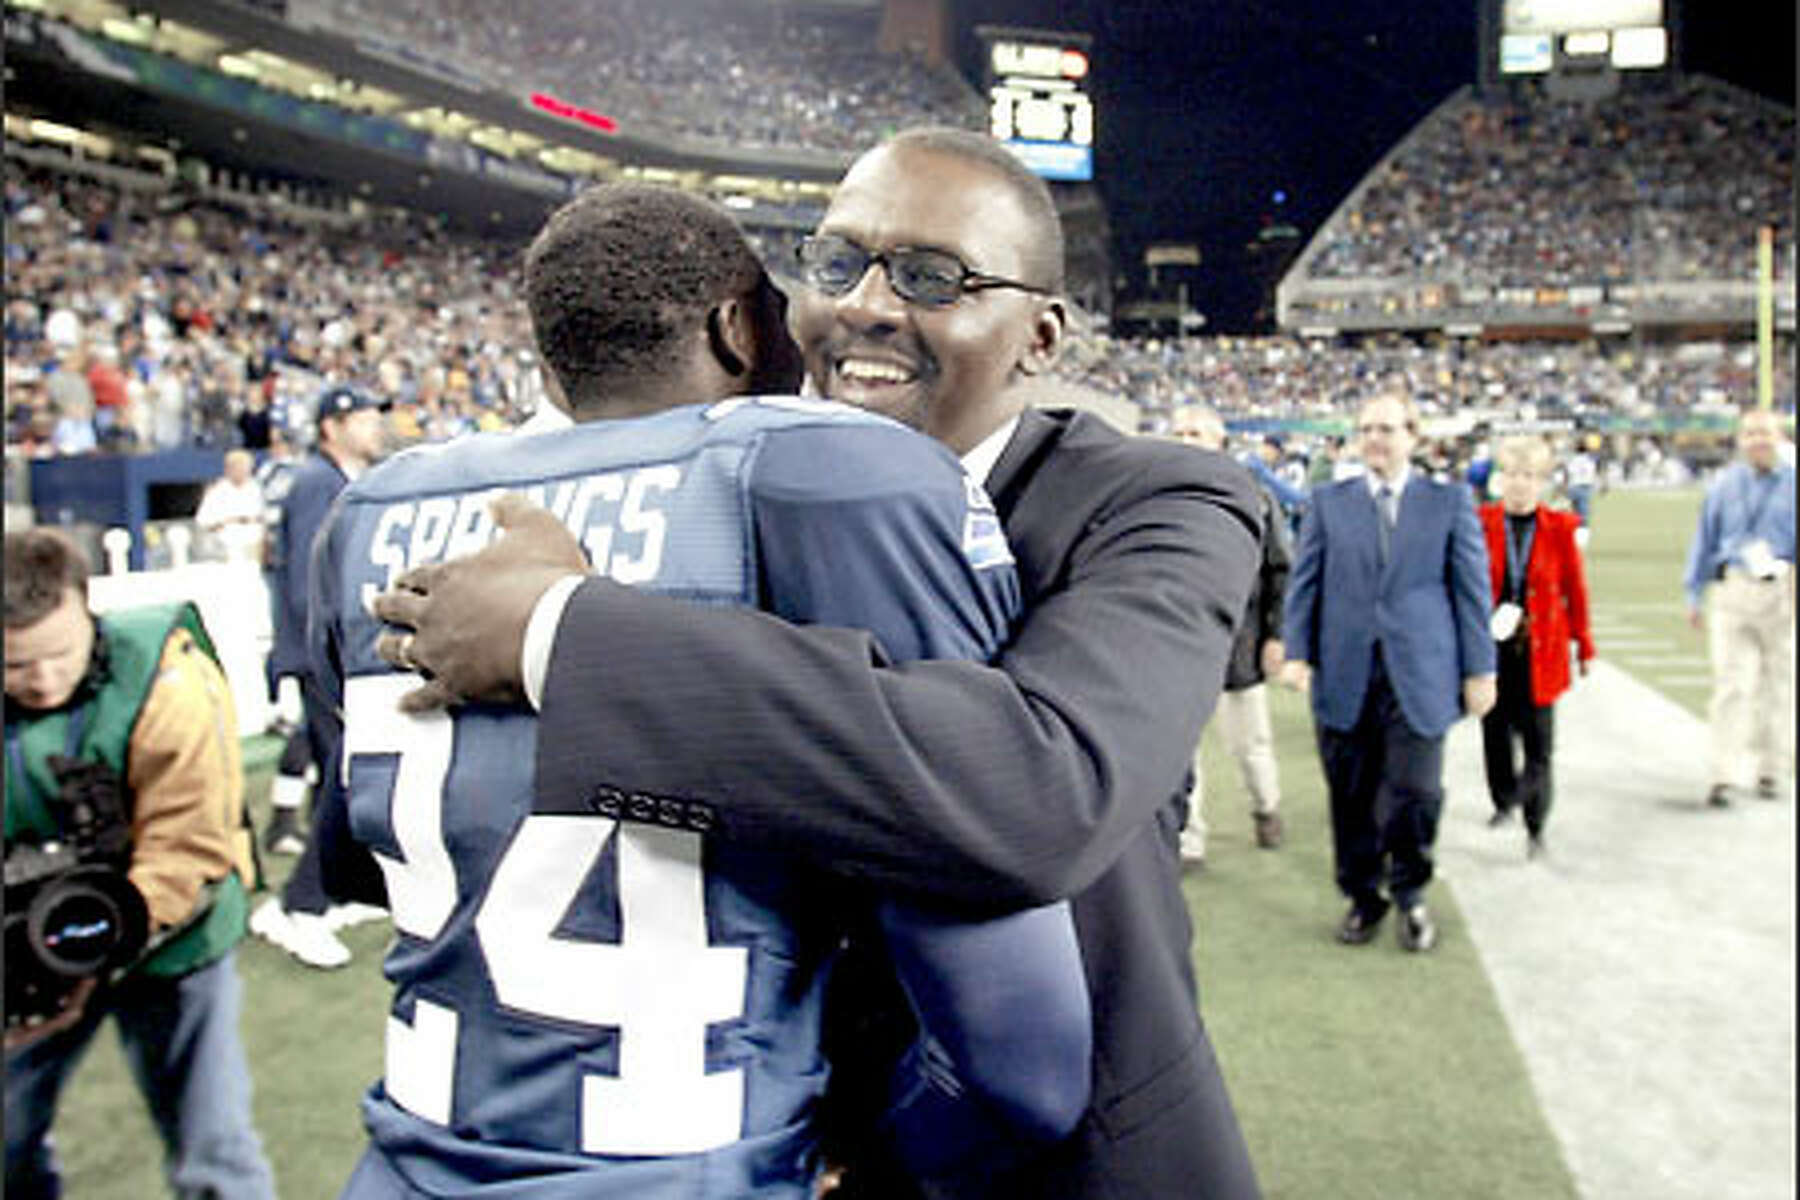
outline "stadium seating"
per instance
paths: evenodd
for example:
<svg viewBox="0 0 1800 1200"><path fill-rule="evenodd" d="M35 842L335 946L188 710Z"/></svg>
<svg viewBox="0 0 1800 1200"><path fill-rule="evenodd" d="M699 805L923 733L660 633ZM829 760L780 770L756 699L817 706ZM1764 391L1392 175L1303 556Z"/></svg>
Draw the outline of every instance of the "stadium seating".
<svg viewBox="0 0 1800 1200"><path fill-rule="evenodd" d="M408 58L516 95L526 88L547 91L612 117L630 130L677 141L714 142L737 148L859 149L886 130L927 122L983 128L986 106L954 71L910 56L877 53L874 10L850 7L829 17L794 6L751 0L697 0L675 6L658 0L556 0L528 5L498 5L479 0L314 0L289 6L289 19L402 49Z"/></svg>
<svg viewBox="0 0 1800 1200"><path fill-rule="evenodd" d="M1282 287L1283 326L1395 328L1492 321L1556 324L1605 319L1673 323L1743 313L1752 296L1758 228L1773 227L1779 272L1791 281L1795 272L1793 112L1720 82L1696 75L1642 80L1592 104L1553 100L1526 87L1489 97L1464 89L1446 100L1374 168L1308 245ZM1792 285L1785 310L1792 320Z"/></svg>

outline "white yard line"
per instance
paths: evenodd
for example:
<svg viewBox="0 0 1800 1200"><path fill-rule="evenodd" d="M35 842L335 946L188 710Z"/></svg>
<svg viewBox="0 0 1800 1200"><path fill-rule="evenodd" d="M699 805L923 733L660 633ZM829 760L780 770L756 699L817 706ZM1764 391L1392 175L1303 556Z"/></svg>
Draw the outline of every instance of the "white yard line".
<svg viewBox="0 0 1800 1200"><path fill-rule="evenodd" d="M1707 739L1704 722L1603 659L1557 707L1555 805L1547 827L1550 858L1527 863L1519 824L1490 831L1478 727L1466 720L1453 730L1446 747L1447 809L1438 841L1441 862L1584 1200L1790 1200L1795 1194L1796 815L1794 799L1744 800L1725 810L1705 808Z"/></svg>

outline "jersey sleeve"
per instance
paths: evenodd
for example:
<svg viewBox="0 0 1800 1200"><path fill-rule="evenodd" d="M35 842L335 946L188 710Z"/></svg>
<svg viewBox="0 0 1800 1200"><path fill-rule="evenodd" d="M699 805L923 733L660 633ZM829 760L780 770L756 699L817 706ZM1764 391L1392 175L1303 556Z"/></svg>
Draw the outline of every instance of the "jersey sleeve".
<svg viewBox="0 0 1800 1200"><path fill-rule="evenodd" d="M898 904L882 904L879 916L896 972L922 1029L893 1074L891 1102L879 1130L881 1145L915 1175L933 1180L958 1195L990 1194L996 1180L1025 1159L1073 1132L1090 1099L1093 1016L1068 902L1062 902L976 922L954 920Z"/></svg>
<svg viewBox="0 0 1800 1200"><path fill-rule="evenodd" d="M862 426L846 430L828 427L770 440L761 450L755 474L756 528L764 607L788 619L868 629L895 662L937 657L988 660L1002 645L1019 601L1014 565L992 505L945 452L912 432ZM989 920L964 921L885 901L877 913L894 965L921 1031L891 1079L891 1106L880 1133L881 1149L919 1177L970 1184L1070 1132L1090 1094L1091 1015L1071 916L1066 901Z"/></svg>
<svg viewBox="0 0 1800 1200"><path fill-rule="evenodd" d="M914 433L900 428L825 425L794 430L766 441L758 451L752 484L762 608L792 621L869 630L894 662L938 657L988 660L1004 644L1020 605L1016 571L993 505L945 450Z"/></svg>

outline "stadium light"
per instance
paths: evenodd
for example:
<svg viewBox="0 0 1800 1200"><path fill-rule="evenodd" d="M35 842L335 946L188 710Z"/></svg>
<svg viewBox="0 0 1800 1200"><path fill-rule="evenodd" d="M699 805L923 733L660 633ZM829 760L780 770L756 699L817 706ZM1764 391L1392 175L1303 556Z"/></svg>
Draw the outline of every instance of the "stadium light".
<svg viewBox="0 0 1800 1200"><path fill-rule="evenodd" d="M79 130L62 124L33 118L29 123L28 129L32 136L39 140L72 145L80 141L84 135Z"/></svg>
<svg viewBox="0 0 1800 1200"><path fill-rule="evenodd" d="M223 54L217 60L217 67L225 75L254 80L261 75L260 67L254 62L242 56L231 54Z"/></svg>

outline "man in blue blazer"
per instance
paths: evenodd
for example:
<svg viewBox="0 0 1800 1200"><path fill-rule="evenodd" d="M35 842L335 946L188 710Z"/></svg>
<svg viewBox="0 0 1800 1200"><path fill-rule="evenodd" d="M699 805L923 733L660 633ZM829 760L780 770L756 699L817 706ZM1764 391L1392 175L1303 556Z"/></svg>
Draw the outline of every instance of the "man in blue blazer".
<svg viewBox="0 0 1800 1200"><path fill-rule="evenodd" d="M1422 897L1433 871L1431 853L1442 804L1443 735L1464 711L1478 718L1492 708L1496 693L1496 656L1490 629L1487 551L1466 486L1434 482L1409 467L1409 455L1418 437L1418 414L1404 391L1389 388L1365 402L1357 420L1365 474L1314 489L1290 575L1284 615L1285 681L1311 690L1317 741L1329 789L1337 884L1352 903L1337 932L1346 945L1370 941L1391 903L1400 907L1399 942L1407 951L1429 951L1438 936Z"/></svg>

